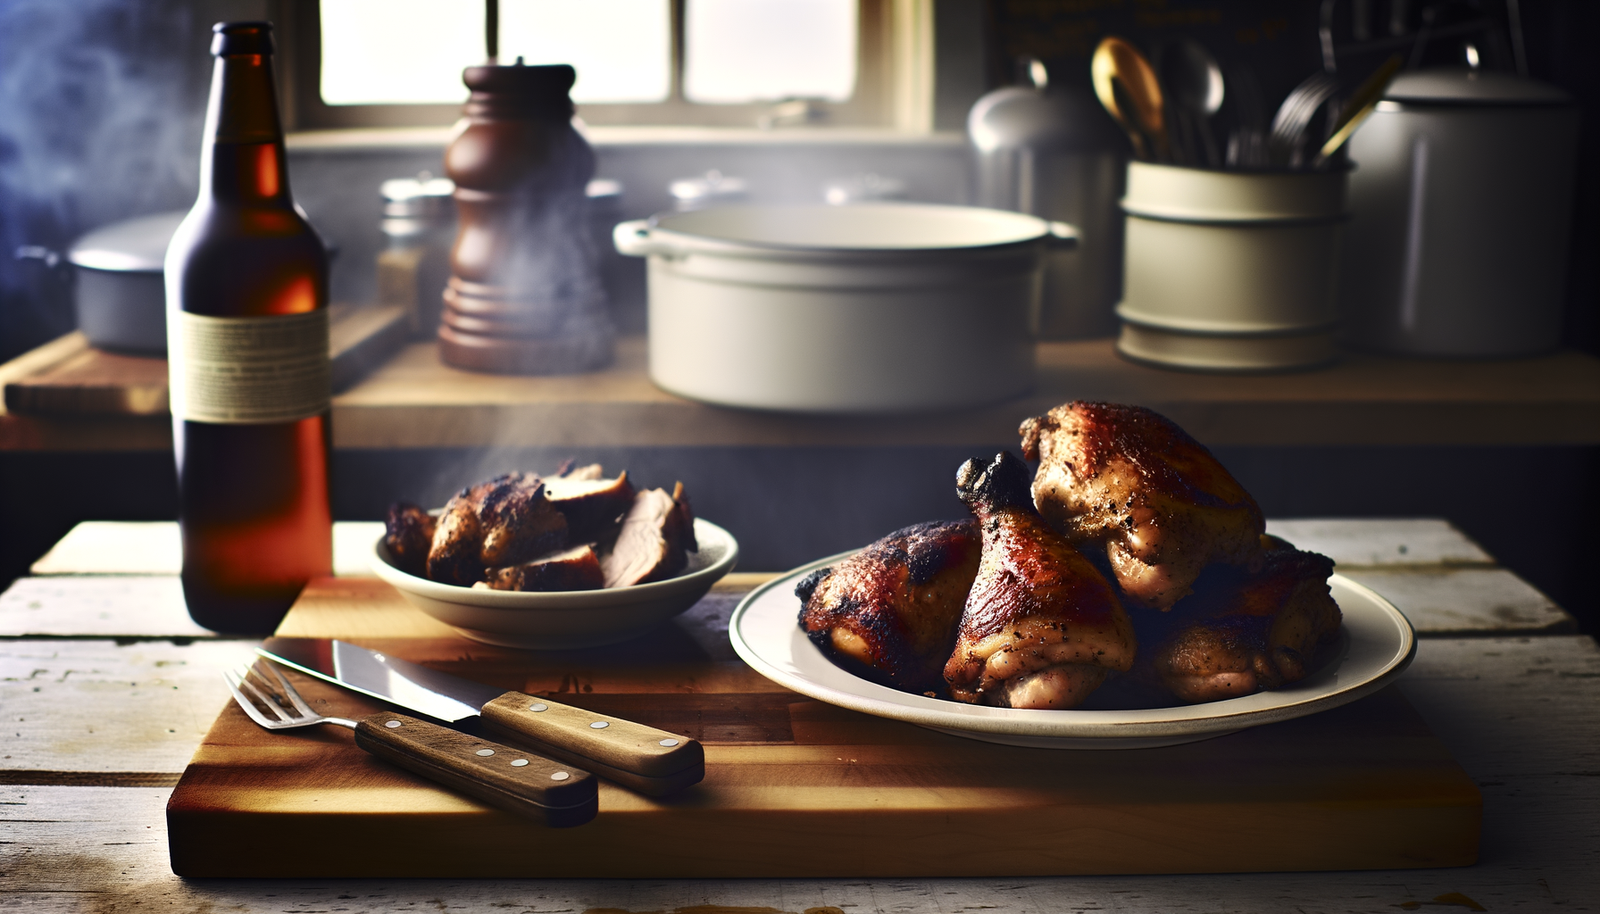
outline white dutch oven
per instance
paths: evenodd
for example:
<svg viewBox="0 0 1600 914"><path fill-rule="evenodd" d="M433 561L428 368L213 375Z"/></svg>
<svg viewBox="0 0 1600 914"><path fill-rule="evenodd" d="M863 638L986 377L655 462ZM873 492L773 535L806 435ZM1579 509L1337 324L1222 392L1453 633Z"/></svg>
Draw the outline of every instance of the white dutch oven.
<svg viewBox="0 0 1600 914"><path fill-rule="evenodd" d="M621 254L648 257L649 373L656 385L681 396L722 405L795 412L874 413L958 408L1016 396L1032 388L1034 373L1034 345L1045 251L1076 244L1073 227L1020 214L979 208L897 203L847 205L736 206L673 214L619 224L613 236Z"/></svg>

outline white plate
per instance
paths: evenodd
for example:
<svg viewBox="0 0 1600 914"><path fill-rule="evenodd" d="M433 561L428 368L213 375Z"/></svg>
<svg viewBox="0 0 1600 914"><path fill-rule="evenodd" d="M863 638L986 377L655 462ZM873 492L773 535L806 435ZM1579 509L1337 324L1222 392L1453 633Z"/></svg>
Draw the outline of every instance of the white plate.
<svg viewBox="0 0 1600 914"><path fill-rule="evenodd" d="M565 592L516 592L468 588L436 582L395 569L381 536L377 541L371 567L376 575L395 587L416 607L474 640L500 646L533 649L567 649L612 644L633 638L687 610L736 565L739 545L726 530L697 517L693 529L700 549L689 553L686 570L667 580L621 588Z"/></svg>
<svg viewBox="0 0 1600 914"><path fill-rule="evenodd" d="M1408 666L1415 654L1415 632L1399 609L1369 589L1336 574L1329 580L1332 594L1343 612L1343 634L1336 656L1305 679L1283 689L1202 704L1131 710L1024 710L971 705L903 692L864 680L834 665L797 625L800 602L793 592L796 583L812 570L834 564L854 553L843 553L794 570L750 593L733 612L728 630L734 649L750 666L774 682L815 699L860 712L911 723L968 738L1012 745L1069 749L1116 749L1157 747L1207 739L1251 727L1309 715L1354 701L1387 685Z"/></svg>

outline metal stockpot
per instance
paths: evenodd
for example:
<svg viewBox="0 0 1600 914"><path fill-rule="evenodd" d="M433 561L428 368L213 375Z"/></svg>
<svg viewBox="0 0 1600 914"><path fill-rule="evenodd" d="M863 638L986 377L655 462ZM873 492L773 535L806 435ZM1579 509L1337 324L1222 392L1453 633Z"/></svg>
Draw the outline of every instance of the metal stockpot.
<svg viewBox="0 0 1600 914"><path fill-rule="evenodd" d="M166 350L165 291L163 281L163 260L170 239L186 212L171 212L129 219L94 230L73 243L65 258L76 268L74 299L78 326L92 345L106 349L146 355L163 355Z"/></svg>
<svg viewBox="0 0 1600 914"><path fill-rule="evenodd" d="M132 218L105 225L81 236L62 254L43 247L29 246L19 250L18 255L41 259L55 269L70 269L77 326L91 345L101 349L138 355L165 356L167 344L165 296L163 273L165 253L172 237L187 211L176 211ZM328 245L330 259L337 250Z"/></svg>
<svg viewBox="0 0 1600 914"><path fill-rule="evenodd" d="M1123 215L1118 205L1124 189L1126 142L1089 92L1059 87L1043 88L1014 86L996 90L979 99L969 114L968 131L976 160L976 204L1069 223L1081 233L1078 250L1051 253L1047 258L1039 335L1048 339L1086 338L1113 335L1118 324L1113 309L1121 296L1123 265Z"/></svg>
<svg viewBox="0 0 1600 914"><path fill-rule="evenodd" d="M1346 233L1341 302L1348 340L1357 346L1389 352L1450 357L1502 357L1534 354L1557 347L1560 338L1580 113L1568 95L1555 88L1508 74L1449 68L1401 74L1349 145L1356 168L1349 181L1352 218Z"/></svg>

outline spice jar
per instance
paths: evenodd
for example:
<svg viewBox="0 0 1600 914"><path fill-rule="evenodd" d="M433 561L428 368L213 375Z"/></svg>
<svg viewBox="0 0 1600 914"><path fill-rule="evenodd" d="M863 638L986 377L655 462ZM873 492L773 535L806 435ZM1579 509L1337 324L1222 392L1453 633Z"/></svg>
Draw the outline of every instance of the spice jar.
<svg viewBox="0 0 1600 914"><path fill-rule="evenodd" d="M404 307L413 337L432 337L437 333L442 305L442 296L451 274L450 251L457 231L452 181L423 172L416 177L385 180L379 187L384 202L380 230L384 243L376 261L379 302Z"/></svg>

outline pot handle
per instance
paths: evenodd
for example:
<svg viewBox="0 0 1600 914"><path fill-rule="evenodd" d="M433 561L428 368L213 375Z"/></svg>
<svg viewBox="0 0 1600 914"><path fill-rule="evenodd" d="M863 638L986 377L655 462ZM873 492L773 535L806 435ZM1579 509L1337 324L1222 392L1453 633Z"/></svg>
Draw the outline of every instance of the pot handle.
<svg viewBox="0 0 1600 914"><path fill-rule="evenodd" d="M1078 230L1073 226L1067 223L1056 221L1047 221L1048 232L1045 237L1046 244L1051 250L1062 251L1075 249L1080 244L1080 236Z"/></svg>
<svg viewBox="0 0 1600 914"><path fill-rule="evenodd" d="M613 228L613 242L617 251L625 256L645 257L655 253L665 253L669 248L651 239L651 219L639 219L621 222Z"/></svg>

